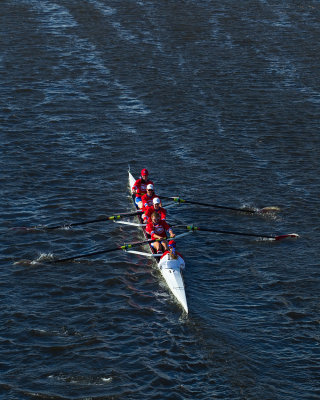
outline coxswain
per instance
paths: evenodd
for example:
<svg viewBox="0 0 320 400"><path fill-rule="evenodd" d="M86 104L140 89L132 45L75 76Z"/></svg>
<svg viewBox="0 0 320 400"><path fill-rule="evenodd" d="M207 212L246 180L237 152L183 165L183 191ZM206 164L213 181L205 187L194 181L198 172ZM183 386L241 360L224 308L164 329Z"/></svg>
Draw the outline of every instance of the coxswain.
<svg viewBox="0 0 320 400"><path fill-rule="evenodd" d="M166 220L166 211L162 206L159 197L154 197L153 200L153 205L148 207L143 215L143 219L145 223L146 222L150 219L151 215L154 211L158 212L159 215L161 220Z"/></svg>
<svg viewBox="0 0 320 400"><path fill-rule="evenodd" d="M182 255L177 251L176 250L176 243L174 240L170 240L168 243L169 250L163 253L163 255L162 255L159 263L159 267L167 261L170 260L177 260L181 269L184 269L185 267L185 263Z"/></svg>
<svg viewBox="0 0 320 400"><path fill-rule="evenodd" d="M149 174L147 169L142 169L140 178L135 181L135 183L132 188L132 193L135 194L135 203L138 207L140 210L143 206L143 202L142 204L141 198L143 195L147 193L147 187L148 183L154 185L152 181L147 178Z"/></svg>
<svg viewBox="0 0 320 400"><path fill-rule="evenodd" d="M152 247L159 253L164 252L168 250L168 246L166 238L167 238L167 231L172 239L175 235L169 224L165 221L160 219L159 215L155 210L151 216L148 222L146 227L146 231L151 237L151 239L160 239L159 241L155 241L151 243Z"/></svg>
<svg viewBox="0 0 320 400"><path fill-rule="evenodd" d="M147 187L147 193L142 196L141 198L142 204L142 208L143 212L146 212L147 208L152 206L153 204L153 200L156 196L157 197L154 192L154 188L153 184L148 184Z"/></svg>

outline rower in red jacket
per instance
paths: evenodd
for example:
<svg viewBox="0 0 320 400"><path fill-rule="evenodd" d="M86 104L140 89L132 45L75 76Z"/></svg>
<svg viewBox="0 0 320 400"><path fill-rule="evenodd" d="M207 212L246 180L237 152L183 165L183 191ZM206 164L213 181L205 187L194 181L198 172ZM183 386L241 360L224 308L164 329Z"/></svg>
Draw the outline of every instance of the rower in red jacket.
<svg viewBox="0 0 320 400"><path fill-rule="evenodd" d="M162 220L166 220L166 210L161 206L161 202L159 198L158 197L154 197L153 200L153 205L147 208L144 214L143 213L143 218L144 222L147 222L150 218L153 212L156 211L160 215L160 219Z"/></svg>
<svg viewBox="0 0 320 400"><path fill-rule="evenodd" d="M153 204L153 200L156 196L154 192L154 188L153 184L148 184L147 187L147 193L142 196L141 198L142 204L142 208L143 212L146 212L147 208L152 206Z"/></svg>
<svg viewBox="0 0 320 400"><path fill-rule="evenodd" d="M179 264L178 264L181 269L184 269L185 267L185 263L183 257L180 253L176 251L176 243L174 240L170 240L168 243L169 250L163 253L163 256L162 254L158 267L159 265L159 269L166 261L171 260L177 260Z"/></svg>
<svg viewBox="0 0 320 400"><path fill-rule="evenodd" d="M166 221L160 220L160 216L157 212L153 212L150 218L146 227L146 231L151 237L151 239L161 239L158 241L152 242L151 244L158 253L161 253L163 248L163 252L168 250L168 245L166 240L167 236L167 230L171 238L176 237L171 227L167 223Z"/></svg>
<svg viewBox="0 0 320 400"><path fill-rule="evenodd" d="M132 193L136 195L135 202L137 206L138 206L140 210L143 206L143 204L141 198L143 195L147 193L147 187L148 183L154 185L152 181L147 178L149 174L147 169L142 169L141 173L141 177L137 180L136 181L132 188Z"/></svg>

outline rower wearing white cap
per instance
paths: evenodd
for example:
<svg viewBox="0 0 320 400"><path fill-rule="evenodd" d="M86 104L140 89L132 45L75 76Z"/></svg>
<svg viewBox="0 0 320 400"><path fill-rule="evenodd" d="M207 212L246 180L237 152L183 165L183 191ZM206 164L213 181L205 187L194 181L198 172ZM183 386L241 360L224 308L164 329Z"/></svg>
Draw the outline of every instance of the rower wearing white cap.
<svg viewBox="0 0 320 400"><path fill-rule="evenodd" d="M147 191L148 192L141 197L142 205L142 209L144 212L148 209L147 208L153 205L153 200L156 196L154 192L154 188L153 184L148 184L146 189Z"/></svg>
<svg viewBox="0 0 320 400"><path fill-rule="evenodd" d="M154 211L158 212L158 213L160 216L160 220L166 220L166 211L162 206L159 197L154 197L153 200L153 205L149 207L147 207L143 216L144 223L145 222L147 222L151 216Z"/></svg>

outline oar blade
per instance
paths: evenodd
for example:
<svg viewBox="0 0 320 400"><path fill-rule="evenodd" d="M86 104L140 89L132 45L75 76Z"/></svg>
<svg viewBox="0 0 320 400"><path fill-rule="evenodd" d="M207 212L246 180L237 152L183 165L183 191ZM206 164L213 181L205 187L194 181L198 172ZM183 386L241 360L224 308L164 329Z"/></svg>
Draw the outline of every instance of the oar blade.
<svg viewBox="0 0 320 400"><path fill-rule="evenodd" d="M300 236L298 234L294 233L290 234L287 234L275 236L275 238L274 238L276 241L286 239L296 239Z"/></svg>

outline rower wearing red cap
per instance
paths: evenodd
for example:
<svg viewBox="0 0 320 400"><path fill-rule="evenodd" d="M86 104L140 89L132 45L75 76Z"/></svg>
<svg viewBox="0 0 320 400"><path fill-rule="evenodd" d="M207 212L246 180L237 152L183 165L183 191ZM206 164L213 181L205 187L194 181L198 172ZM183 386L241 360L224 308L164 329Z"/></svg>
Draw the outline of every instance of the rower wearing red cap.
<svg viewBox="0 0 320 400"><path fill-rule="evenodd" d="M161 220L159 215L155 210L151 216L148 222L146 227L146 231L151 237L151 239L161 239L158 241L152 242L151 244L158 253L161 253L163 248L163 252L168 250L168 245L166 240L167 236L167 231L172 239L175 235L171 227L170 227L165 220Z"/></svg>
<svg viewBox="0 0 320 400"><path fill-rule="evenodd" d="M151 184L153 187L153 182L147 178L149 174L147 169L142 169L140 178L136 180L132 188L132 193L136 195L135 202L136 204L140 209L143 208L142 196L147 193L147 186Z"/></svg>
<svg viewBox="0 0 320 400"><path fill-rule="evenodd" d="M170 240L168 243L169 250L163 253L163 254L161 257L159 264L159 268L160 268L162 264L169 260L177 260L179 263L179 267L182 269L186 268L185 267L185 263L182 255L177 251L176 250L176 243L174 240Z"/></svg>
<svg viewBox="0 0 320 400"><path fill-rule="evenodd" d="M156 211L160 215L160 219L162 220L166 220L166 210L162 207L160 199L158 197L154 197L153 200L153 205L147 207L145 213L143 214L143 218L144 222L147 222L150 218L153 212Z"/></svg>

